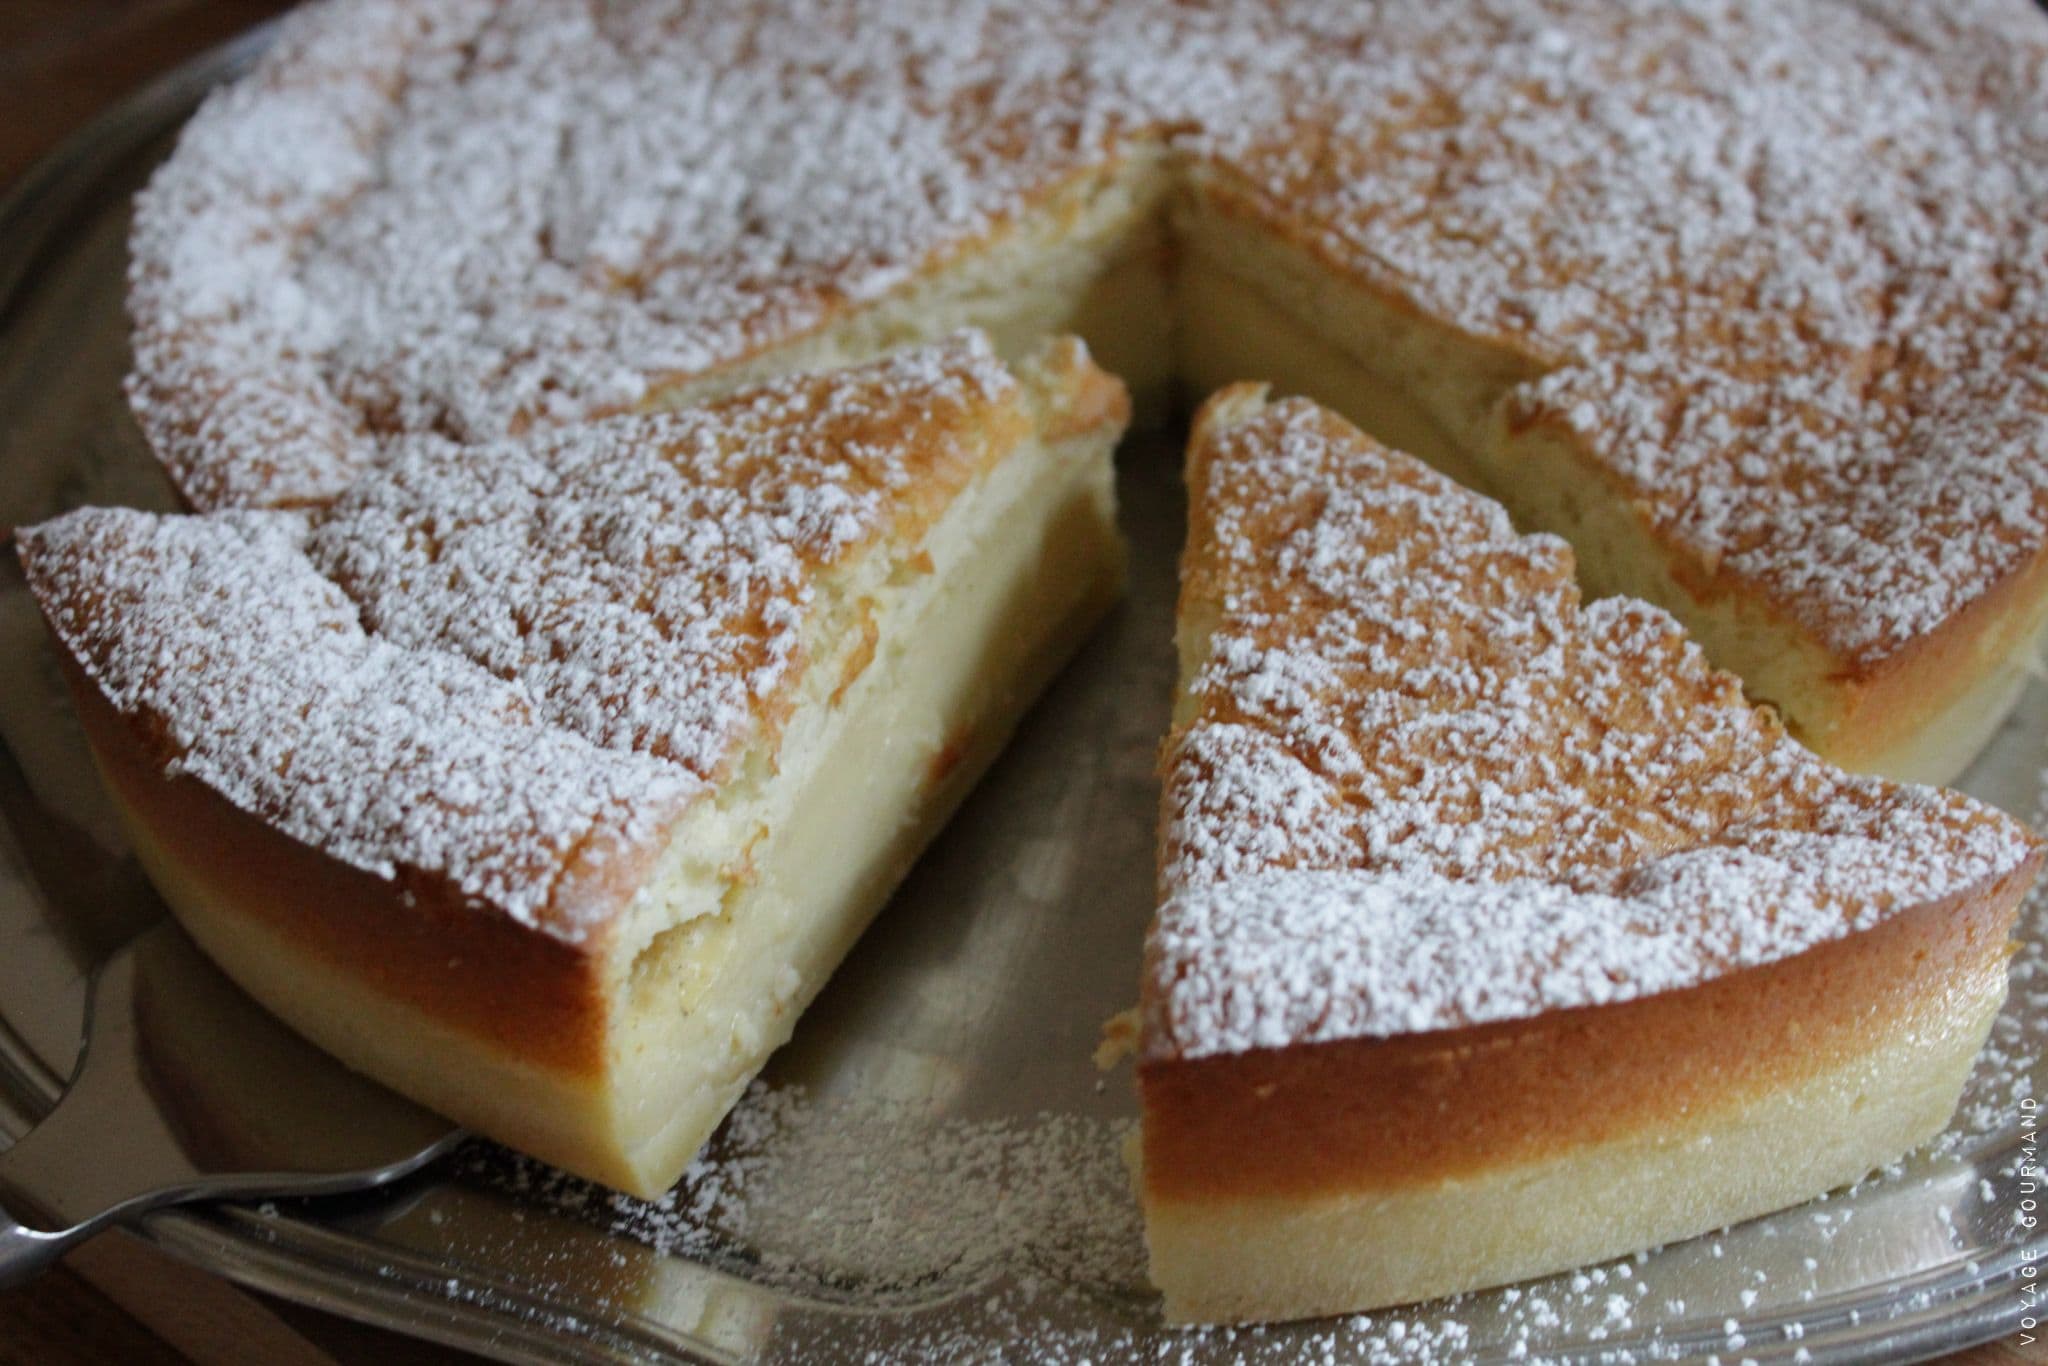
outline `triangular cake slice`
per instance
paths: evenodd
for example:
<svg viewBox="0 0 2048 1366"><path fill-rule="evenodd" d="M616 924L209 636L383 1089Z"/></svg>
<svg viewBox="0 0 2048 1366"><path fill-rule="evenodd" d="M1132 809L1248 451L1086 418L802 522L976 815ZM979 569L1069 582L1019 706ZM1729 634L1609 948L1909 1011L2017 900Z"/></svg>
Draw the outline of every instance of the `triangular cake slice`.
<svg viewBox="0 0 2048 1366"><path fill-rule="evenodd" d="M1865 1175L1941 1129L2003 997L2009 927L2042 855L2022 825L1961 795L1842 773L1809 754L1704 659L1665 612L1626 598L1581 603L1570 550L1554 537L1515 535L1503 510L1311 404L1240 385L1210 400L1189 449L1190 522L1179 623L1183 691L1165 755L1161 895L1142 987L1142 1187L1153 1272L1174 1321L1260 1320L1356 1310L1508 1282L1676 1239L1793 1203Z"/></svg>
<svg viewBox="0 0 2048 1366"><path fill-rule="evenodd" d="M88 738L151 876L197 941L257 999L344 1060L479 1131L611 1185L650 1195L670 1185L1046 681L1117 592L1122 571L1109 456L1127 415L1125 391L1067 340L1013 370L971 336L852 369L776 381L690 411L617 419L480 445L405 439L322 509L178 516L86 509L22 533L23 562L64 655Z"/></svg>

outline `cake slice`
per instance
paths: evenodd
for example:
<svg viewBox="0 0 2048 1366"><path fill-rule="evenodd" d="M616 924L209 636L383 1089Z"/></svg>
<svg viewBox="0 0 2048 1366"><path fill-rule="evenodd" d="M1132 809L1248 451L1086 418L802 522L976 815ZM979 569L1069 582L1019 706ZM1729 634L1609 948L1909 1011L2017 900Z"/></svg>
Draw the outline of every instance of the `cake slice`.
<svg viewBox="0 0 2048 1366"><path fill-rule="evenodd" d="M1571 552L1554 537L1515 535L1503 510L1309 403L1238 385L1215 396L1199 416L1187 461L1191 504L1180 611L1181 693L1165 755L1160 894L1142 981L1140 1176L1153 1275L1174 1322L1275 1319L1369 1308L1513 1281L1676 1239L1799 1201L1864 1175L1942 1128L2004 994L2009 927L2042 853L2022 825L1963 796L1844 773L1814 757L1704 659L1664 611L1626 598L1580 602Z"/></svg>
<svg viewBox="0 0 2048 1366"><path fill-rule="evenodd" d="M652 1196L674 1180L1121 582L1109 454L1127 415L1125 391L1066 340L1011 370L969 336L840 372L784 378L687 412L630 417L473 446L425 436L397 443L325 509L169 516L97 508L22 533L27 576L59 643L89 740L149 873L198 943L259 1001L349 1064L481 1132L609 1185Z"/></svg>

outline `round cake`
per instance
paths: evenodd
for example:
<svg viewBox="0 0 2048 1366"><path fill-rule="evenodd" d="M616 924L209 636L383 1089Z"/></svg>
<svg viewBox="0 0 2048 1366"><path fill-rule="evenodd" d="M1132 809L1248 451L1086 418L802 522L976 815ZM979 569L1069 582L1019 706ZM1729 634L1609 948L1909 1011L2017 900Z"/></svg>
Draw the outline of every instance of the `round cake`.
<svg viewBox="0 0 2048 1366"><path fill-rule="evenodd" d="M323 0L291 15L253 71L208 99L136 205L131 406L191 516L82 512L23 534L23 552L105 770L169 899L230 972L333 1051L486 1131L625 1188L658 1191L688 1158L1118 583L1108 451L1126 422L1244 379L1292 396L1270 411L1326 437L1319 465L1274 433L1196 537L1271 503L1296 559L1260 559L1182 635L1260 647L1169 753L1197 819L1171 806L1143 1076L1154 1249L1173 1315L1230 1319L1325 1311L1529 1274L1808 1196L1938 1127L2003 990L2004 935L2041 854L2019 825L1964 798L1885 781L1956 776L2016 697L2048 607L2048 19L2021 0L1900 8L1869 0L1487 0L1483 3L1118 0L570 4L543 0ZM1485 1051L1496 1071L1438 1068L1435 1085L1502 1076L1547 1116L1568 1230L1507 1255L1444 1235L1458 1173L1514 1185L1526 1153L1475 1131L1392 1175L1383 1157L1429 1127L1363 1123L1387 1066ZM1771 1181L1631 1153L1717 1036L1740 1056L1689 1095L1753 1100L1687 1132L1737 1137ZM1401 618L1401 557L1527 565ZM1359 755L1381 692L1442 714L1444 752ZM1287 1123L1323 1136L1218 1178L1248 1116L1292 1076ZM1633 691L1518 646L1548 630L1565 650L1627 633L1649 680ZM1331 693L1315 681L1354 619L1420 650ZM1310 777L1189 758L1254 713ZM1400 1197L1412 1265L1359 1258L1358 1200ZM1327 1285L1248 1279L1234 1250L1332 1247ZM1614 1172L1667 1173L1685 1192L1620 1206L1578 1198ZM1236 389L1203 430L1265 429L1261 391ZM1862 1126L1780 1163L1800 1113ZM1464 975L1416 984L1383 967L1421 945ZM1617 759L1605 745L1661 686L1671 708ZM1583 1036L1606 1061L1558 1081L1534 1064ZM1501 793L1540 849L1492 860ZM1599 753L1598 803L1540 767ZM1877 1059L1912 1071L1911 1093L1862 1095ZM1548 738L1531 747L1459 730L1506 718ZM1370 488L1388 522L1317 520ZM1755 819L1688 804L1709 774ZM1400 820L1442 778L1465 805ZM1833 1049L1827 1074L1792 1065L1802 1036ZM1519 711L1458 671L1484 659ZM1729 751L1678 763L1698 724ZM1779 883L1731 874L1784 854ZM1466 954L1461 911L1494 933Z"/></svg>

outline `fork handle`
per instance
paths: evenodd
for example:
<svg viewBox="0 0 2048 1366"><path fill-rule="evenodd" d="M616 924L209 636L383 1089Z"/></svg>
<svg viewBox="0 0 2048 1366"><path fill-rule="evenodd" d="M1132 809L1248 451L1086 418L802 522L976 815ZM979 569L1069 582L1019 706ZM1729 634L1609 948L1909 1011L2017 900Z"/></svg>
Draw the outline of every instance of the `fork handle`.
<svg viewBox="0 0 2048 1366"><path fill-rule="evenodd" d="M122 1125L105 1104L107 1069L87 1066L116 1059L124 1042L117 1031L83 1055L70 1086L40 1122L0 1154L0 1288L31 1279L71 1248L118 1220L176 1200L185 1194L171 1173L153 1171L145 1153L126 1146L134 1124Z"/></svg>
<svg viewBox="0 0 2048 1366"><path fill-rule="evenodd" d="M360 1080L269 1020L225 983L167 923L133 940L96 971L87 1005L87 1042L62 1097L34 1128L0 1152L0 1287L33 1275L73 1245L110 1225L168 1205L207 1200L311 1195L363 1190L407 1174L451 1149L464 1135L450 1124ZM153 990L178 990L179 1009L199 1014L212 1037L246 1040L257 1063L238 1082L243 1105L269 1104L293 1122L281 1165L273 1166L262 1147L223 1166L195 1159L195 1136L175 1072L161 1075L151 1063L141 1037L142 956L151 964ZM302 1090L292 1091L294 1078L313 1078Z"/></svg>
<svg viewBox="0 0 2048 1366"><path fill-rule="evenodd" d="M27 1227L0 1209L0 1289L10 1288L33 1279L69 1249L94 1231L91 1226L79 1226L57 1231L42 1231Z"/></svg>
<svg viewBox="0 0 2048 1366"><path fill-rule="evenodd" d="M0 1155L0 1287L31 1278L75 1245L117 1221L191 1196L190 1169L161 1159L176 1146L157 1137L164 1118L123 1103L127 1095L146 1086L135 1023L129 1009L102 1010L107 1000L131 1000L137 970L133 954L121 952L96 972L87 1014L90 1042L81 1050L71 1081L53 1109Z"/></svg>

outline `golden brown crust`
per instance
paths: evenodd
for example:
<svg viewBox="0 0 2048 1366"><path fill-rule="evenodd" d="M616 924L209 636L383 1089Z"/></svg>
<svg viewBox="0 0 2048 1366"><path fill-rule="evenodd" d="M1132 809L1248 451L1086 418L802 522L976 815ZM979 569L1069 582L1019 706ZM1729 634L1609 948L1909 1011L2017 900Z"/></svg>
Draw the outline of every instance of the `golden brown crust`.
<svg viewBox="0 0 2048 1366"><path fill-rule="evenodd" d="M1522 1164L1730 1109L1854 1059L1873 1037L1887 1036L1905 1022L1932 1021L2002 981L2018 899L2042 866L2039 854L1995 884L1900 913L1875 929L1694 987L1615 1005L1389 1039L1357 1039L1196 1059L1152 1058L1140 1065L1147 1198L1169 1201L1328 1195L1412 1188ZM1257 1135L1257 1160L1247 1160L1247 1135Z"/></svg>
<svg viewBox="0 0 2048 1366"><path fill-rule="evenodd" d="M195 778L167 775L136 723L111 708L60 642L55 643L84 732L109 789L127 817L160 846L172 850L221 913L257 923L311 955L401 1003L542 1067L574 1075L596 1075L605 1065L605 1014L597 953L464 903L439 882L404 883L371 875L320 853L231 804Z"/></svg>

